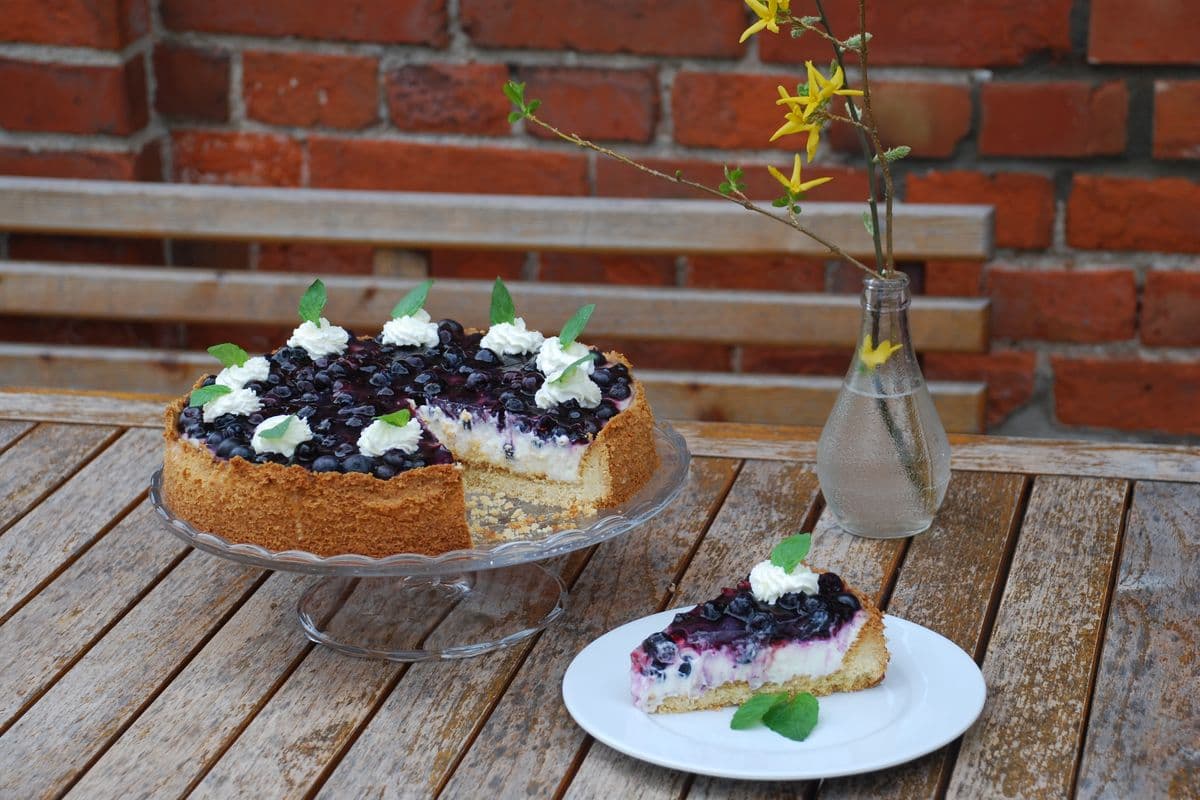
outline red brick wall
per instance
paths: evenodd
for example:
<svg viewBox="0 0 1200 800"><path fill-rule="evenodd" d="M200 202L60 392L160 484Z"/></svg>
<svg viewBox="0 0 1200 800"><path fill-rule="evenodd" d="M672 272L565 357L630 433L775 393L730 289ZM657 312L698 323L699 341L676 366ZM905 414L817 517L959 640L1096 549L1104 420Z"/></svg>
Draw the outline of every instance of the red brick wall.
<svg viewBox="0 0 1200 800"><path fill-rule="evenodd" d="M762 165L783 162L792 143L764 141L779 121L772 99L775 83L795 83L803 58L829 58L817 38L761 35L742 47L736 41L748 18L739 0L660 1L408 0L10 0L0 21L0 173L268 185L618 196L675 196L679 190L509 124L499 86L509 76L526 81L548 119L665 167L716 182L723 160L745 165L754 195L772 196ZM1192 0L1130 4L1113 0L875 0L870 21L882 138L914 148L899 177L904 199L913 202L982 202L996 205L998 254L990 263L936 262L909 265L919 290L932 295L984 295L993 298L993 348L988 355L925 354L926 372L934 379L989 379L991 423L1005 431L1079 433L1097 429L1200 436L1200 16ZM420 274L798 291L855 291L857 275L836 263L795 259L372 252L369 248L68 240L12 234L4 244L10 257L318 272ZM68 324L51 321L17 328L23 337L197 348L223 332L184 326ZM716 355L724 369L839 374L848 353L784 348L732 348ZM865 185L851 136L829 134L811 174L837 176L819 197L859 201ZM635 359L658 366L690 365L695 350L629 344ZM828 0L834 23L848 34L854 11L847 0ZM276 331L238 332L263 347Z"/></svg>

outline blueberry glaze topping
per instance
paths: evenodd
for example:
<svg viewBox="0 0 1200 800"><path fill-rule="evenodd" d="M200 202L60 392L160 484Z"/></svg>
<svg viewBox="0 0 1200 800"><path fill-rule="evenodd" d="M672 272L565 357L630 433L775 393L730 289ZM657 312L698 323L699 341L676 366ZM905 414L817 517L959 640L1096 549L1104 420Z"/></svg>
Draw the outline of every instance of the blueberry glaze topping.
<svg viewBox="0 0 1200 800"><path fill-rule="evenodd" d="M648 659L642 669L644 674L660 676L678 660L680 650L686 646L698 651L731 648L737 663L750 663L761 648L785 641L802 641L831 638L861 607L855 595L847 591L840 577L833 573L824 573L820 576L818 593L812 596L802 592L783 594L775 604L762 603L753 596L748 580L740 581L736 588L725 588L719 597L677 615L665 631L653 634L644 641L642 647ZM686 662L678 665L680 675L690 674L691 666Z"/></svg>
<svg viewBox="0 0 1200 800"><path fill-rule="evenodd" d="M465 409L490 415L501 427L512 426L546 440L565 438L572 443L588 443L618 411L618 405L632 395L630 375L625 365L607 362L599 350L591 349L597 366L591 379L601 387L602 402L595 409L582 408L574 399L547 411L537 407L533 398L545 379L536 366L536 355L501 356L479 345L482 333L468 333L453 319L438 322L439 344L433 348L384 346L378 338L352 339L342 355L311 359L302 348L281 347L269 355L270 371L266 380L247 384L260 398L264 408L249 416L224 415L205 424L200 407L187 407L181 412L177 429L182 435L203 442L217 457L300 465L318 472L362 472L384 480L412 468L454 462L450 452L425 430L415 453L407 455L393 449L376 458L358 453L358 436L375 418L405 408L434 405L455 419ZM298 446L291 459L275 454L256 454L249 444L255 427L267 417L290 413L306 419L315 438ZM209 375L203 385L211 385L215 379Z"/></svg>

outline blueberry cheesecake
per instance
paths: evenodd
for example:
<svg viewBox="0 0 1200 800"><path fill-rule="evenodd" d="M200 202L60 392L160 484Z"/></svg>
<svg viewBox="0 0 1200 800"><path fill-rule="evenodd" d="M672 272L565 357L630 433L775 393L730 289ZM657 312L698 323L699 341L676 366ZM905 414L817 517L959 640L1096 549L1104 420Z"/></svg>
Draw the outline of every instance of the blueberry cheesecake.
<svg viewBox="0 0 1200 800"><path fill-rule="evenodd" d="M465 492L479 491L580 512L615 505L637 493L658 464L653 442L653 416L627 361L618 352L602 353L577 341L593 307L585 306L554 337L526 328L501 280L495 283L490 328L470 331L454 320L433 321L423 307L432 281L425 282L402 300L376 336L359 336L324 319L325 290L316 280L300 302L301 322L284 347L255 358L229 342L209 349L225 368L200 380L166 410L163 493L172 511L198 528L276 551L298 549L326 556L350 552L377 557L398 553L434 554L472 546Z"/></svg>
<svg viewBox="0 0 1200 800"><path fill-rule="evenodd" d="M831 572L819 572L774 556L755 566L746 579L690 610L677 615L665 630L650 635L631 655L631 684L634 706L648 712L681 712L737 705L762 692L806 692L816 695L865 689L881 682L889 659L880 612L868 598ZM802 549L807 550L807 535L789 538L785 542L803 540Z"/></svg>

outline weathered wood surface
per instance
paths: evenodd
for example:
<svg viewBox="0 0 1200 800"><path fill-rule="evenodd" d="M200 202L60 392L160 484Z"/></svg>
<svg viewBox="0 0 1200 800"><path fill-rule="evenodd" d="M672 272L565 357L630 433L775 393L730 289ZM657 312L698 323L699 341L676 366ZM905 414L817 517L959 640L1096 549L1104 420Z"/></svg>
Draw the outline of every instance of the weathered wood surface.
<svg viewBox="0 0 1200 800"><path fill-rule="evenodd" d="M944 503L930 531L912 539L887 606L888 612L938 632L977 658L981 657L992 611L1003 587L1008 554L1018 528L1026 479L1007 473L954 473ZM821 782L819 798L936 798L953 765L957 746L953 744L895 769Z"/></svg>
<svg viewBox="0 0 1200 800"><path fill-rule="evenodd" d="M189 658L197 645L222 623L225 612L240 602L258 573L197 553L188 556L46 693L0 738L0 797L31 797L57 794L67 789L139 712ZM191 764L191 743L176 741L158 752L159 760L142 762L110 783L89 782L91 789L76 788L76 797L140 796L144 769L161 770L169 780L175 776L183 763ZM248 652L240 674L244 680L253 675L253 655ZM141 743L152 748L168 743L151 739ZM118 739L124 745L137 740L136 728L132 736Z"/></svg>
<svg viewBox="0 0 1200 800"><path fill-rule="evenodd" d="M1079 796L1113 798L1152 797L1173 798L1200 797L1200 625L1197 620L1200 593L1200 486L1144 481L1135 485L1090 713L1086 742L1078 780Z"/></svg>
<svg viewBox="0 0 1200 800"><path fill-rule="evenodd" d="M515 282L508 285L522 317L532 328L557 331L574 308L593 302L597 307L588 324L588 336L743 344L855 346L862 316L859 297L843 295ZM0 263L0 313L100 319L296 325L297 303L313 276L290 273L225 272L197 269L83 266L14 261ZM983 298L915 297L909 313L914 345L920 350L981 352L987 348L988 301ZM324 279L330 300L324 316L361 334L375 334L389 318L392 307L418 281L377 277L331 276ZM436 318L451 317L469 326L487 326L491 283L477 280L440 280L429 295L428 310Z"/></svg>
<svg viewBox="0 0 1200 800"><path fill-rule="evenodd" d="M117 434L117 429L106 426L89 426L44 424L38 426L10 448L0 453L0 533L16 519L79 468Z"/></svg>
<svg viewBox="0 0 1200 800"><path fill-rule="evenodd" d="M683 419L718 419L739 422L820 424L827 418L841 388L841 379L830 377L776 376L686 371L639 370L638 377L644 383L651 406L663 417ZM0 362L13 385L106 391L134 390L166 396L181 394L194 384L196 377L217 367L211 356L202 353L114 348L95 348L0 344ZM986 397L986 384L971 382L933 382L929 385L937 409L947 431L978 432L983 428Z"/></svg>
<svg viewBox="0 0 1200 800"><path fill-rule="evenodd" d="M158 451L158 437L149 430L131 430L122 435L49 497L20 519L0 537L0 620L6 619L25 597L86 548L146 492L153 466L161 457Z"/></svg>
<svg viewBox="0 0 1200 800"><path fill-rule="evenodd" d="M1101 639L1108 588L1123 521L1128 485L1126 481L1038 476L1034 484L1010 568L1009 576L982 666L989 695L980 719L964 736L947 791L951 797L1059 798L1071 794L1086 722L1093 671Z"/></svg>
<svg viewBox="0 0 1200 800"><path fill-rule="evenodd" d="M658 200L330 190L253 188L153 183L59 180L0 177L0 226L2 230L217 239L316 241L416 247L475 247L487 249L698 252L715 253L763 252L825 255L827 249L793 230L727 202L698 200ZM897 258L988 258L992 251L992 209L984 206L899 204L895 206L894 245ZM861 222L861 203L814 203L805 205L805 225L858 255L872 254L873 245Z"/></svg>
<svg viewBox="0 0 1200 800"><path fill-rule="evenodd" d="M0 452L2 452L10 446L29 430L33 427L32 423L9 420L0 420Z"/></svg>
<svg viewBox="0 0 1200 800"><path fill-rule="evenodd" d="M1034 474L1052 474L1200 483L1200 463L1195 446L1115 443L951 434L953 469ZM40 392L0 389L0 419L38 421L58 421L160 428L165 399L147 399L143 396L119 396L108 393ZM815 462L819 428L810 427L673 420L672 424L685 436L694 455L730 458L748 458Z"/></svg>
<svg viewBox="0 0 1200 800"><path fill-rule="evenodd" d="M188 548L162 528L148 502L143 503L0 627L0 729L9 723L21 707L41 693L66 669L161 577Z"/></svg>

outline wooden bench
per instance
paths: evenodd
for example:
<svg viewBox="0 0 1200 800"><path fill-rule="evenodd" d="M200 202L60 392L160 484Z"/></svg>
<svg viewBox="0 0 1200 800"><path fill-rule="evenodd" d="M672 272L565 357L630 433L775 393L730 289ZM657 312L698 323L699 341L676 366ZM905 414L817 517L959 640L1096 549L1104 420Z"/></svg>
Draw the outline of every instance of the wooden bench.
<svg viewBox="0 0 1200 800"><path fill-rule="evenodd" d="M333 243L409 248L473 248L551 251L729 254L750 252L823 256L820 246L791 230L729 204L705 201L537 197L487 197L442 194L242 188L192 185L0 178L1 231L136 237ZM857 296L513 282L510 286L522 315L535 327L554 330L577 306L594 301L598 308L588 328L589 336L738 345L834 346L852 348L861 314ZM0 314L124 321L292 324L297 301L312 275L0 261ZM640 369L654 406L665 417L821 425L840 386L840 378ZM179 393L212 361L208 354L173 351L0 343L0 384L13 386ZM978 206L900 205L896 209L895 248L898 259L982 259L991 253L992 209ZM981 298L916 298L910 311L913 336L918 350L982 352L988 347L988 302ZM330 319L362 331L376 329L415 280L378 277L327 277ZM933 383L930 387L947 428L964 433L982 430L986 388L982 383ZM827 203L805 207L805 222L861 256L872 251L858 204ZM484 325L490 287L489 281L441 280L432 305L435 314Z"/></svg>

